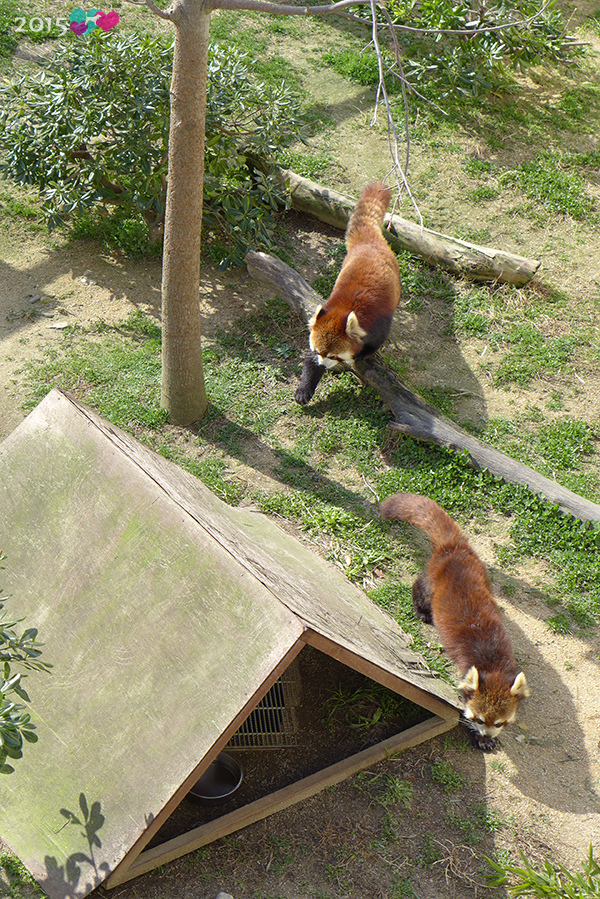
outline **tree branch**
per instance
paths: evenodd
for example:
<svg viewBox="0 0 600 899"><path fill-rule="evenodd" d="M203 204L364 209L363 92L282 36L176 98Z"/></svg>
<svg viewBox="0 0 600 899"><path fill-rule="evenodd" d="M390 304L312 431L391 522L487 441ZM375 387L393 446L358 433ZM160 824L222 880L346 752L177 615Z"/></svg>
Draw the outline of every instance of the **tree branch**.
<svg viewBox="0 0 600 899"><path fill-rule="evenodd" d="M267 13L279 15L299 15L303 16L335 14L353 6L370 4L371 0L339 0L335 3L323 6L290 6L283 4L265 2L265 0L213 0L212 4L213 8L241 10Z"/></svg>
<svg viewBox="0 0 600 899"><path fill-rule="evenodd" d="M170 21L174 21L174 15L173 17L174 10L173 6L169 7L166 11L157 6L154 0L126 0L126 2L132 5L140 7L140 6L144 6L150 9L153 13L162 18Z"/></svg>

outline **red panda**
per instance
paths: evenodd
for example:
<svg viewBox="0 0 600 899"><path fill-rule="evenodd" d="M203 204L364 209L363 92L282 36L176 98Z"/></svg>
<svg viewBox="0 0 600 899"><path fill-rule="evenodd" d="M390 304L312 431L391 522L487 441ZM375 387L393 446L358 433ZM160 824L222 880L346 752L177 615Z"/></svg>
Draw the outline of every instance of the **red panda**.
<svg viewBox="0 0 600 899"><path fill-rule="evenodd" d="M391 190L377 180L364 188L349 221L346 233L347 254L330 296L324 305L318 308L309 323L309 339L310 349L305 358L300 382L295 394L296 401L303 406L309 402L327 368L332 368L340 363L351 364L376 352L389 334L393 314L400 300L401 288L398 262L382 233L383 220L391 198Z"/></svg>
<svg viewBox="0 0 600 899"><path fill-rule="evenodd" d="M379 505L383 520L402 519L422 529L429 536L433 549L428 565L413 585L413 601L416 613L422 621L435 624L447 653L457 666L463 678L459 686L465 705L463 713L467 723L474 732L475 742L481 749L494 749L498 735L506 725L515 721L520 700L530 695L524 672L518 672L508 635L501 621L497 604L492 595L486 567L467 541L457 523L432 499L410 493L400 493L389 497Z"/></svg>

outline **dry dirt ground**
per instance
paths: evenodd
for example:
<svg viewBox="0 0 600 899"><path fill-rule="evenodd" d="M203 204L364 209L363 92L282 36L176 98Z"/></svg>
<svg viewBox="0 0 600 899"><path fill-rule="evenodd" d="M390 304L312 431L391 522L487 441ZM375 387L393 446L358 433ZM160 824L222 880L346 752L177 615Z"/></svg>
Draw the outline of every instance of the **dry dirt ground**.
<svg viewBox="0 0 600 899"><path fill-rule="evenodd" d="M516 726L503 737L501 750L490 756L473 750L460 729L377 766L370 772L113 891L122 899L172 897L214 898L223 889L238 899L294 899L306 896L390 899L415 894L422 899L477 896L483 888L481 859L497 851L522 849L534 862L548 856L577 869L591 842L600 850L600 640L595 633L583 639L552 634L543 621L551 612L533 588L543 582L543 572L533 567L510 579L516 593L501 602L517 655L534 693ZM127 261L92 244L52 245L46 237L24 232L9 222L0 237L0 438L7 436L23 417L21 367L49 345L60 343L64 324L123 320L134 308L159 315L160 263ZM267 294L240 269L223 274L203 268L205 332L263 304ZM296 223L298 268L309 277L335 236L327 229L299 219ZM410 782L414 795L409 808L387 805L383 788L390 773ZM491 568L497 591L505 578L494 566L494 533L469 532L475 547ZM432 764L443 758L463 777L463 785L451 793L431 778ZM588 408L589 393L584 388L572 398L568 413L597 422L597 408ZM482 415L507 400L484 383L478 384ZM431 316L426 332L428 357L435 348L435 318ZM479 382L466 349L461 358L461 370ZM589 388L597 396L595 373L591 373ZM422 332L413 345L425 351ZM454 377L440 371L430 379ZM363 785L376 777L368 791Z"/></svg>

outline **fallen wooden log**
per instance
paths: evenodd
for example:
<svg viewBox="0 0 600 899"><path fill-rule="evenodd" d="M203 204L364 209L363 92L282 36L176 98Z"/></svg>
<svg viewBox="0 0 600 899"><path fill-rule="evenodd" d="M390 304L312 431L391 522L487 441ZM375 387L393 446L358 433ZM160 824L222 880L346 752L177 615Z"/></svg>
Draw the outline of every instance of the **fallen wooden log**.
<svg viewBox="0 0 600 899"><path fill-rule="evenodd" d="M385 235L394 250L406 250L417 255L430 264L472 280L489 281L501 281L522 287L531 280L540 267L540 262L497 249L475 245L422 227L400 216L387 214L385 220ZM345 229L355 201L331 189L296 174L289 170L283 170L280 175L288 181L293 208L340 229Z"/></svg>
<svg viewBox="0 0 600 899"><path fill-rule="evenodd" d="M531 280L541 265L540 261L531 259L493 248L477 245L424 228L400 216L387 214L385 220L385 236L395 252L405 250L418 256L430 264L471 280L511 283L516 286L523 286ZM292 208L344 231L356 201L332 189L302 177L291 170L274 168L276 177L289 188ZM264 159L251 153L246 153L247 165L264 173L273 171L273 166Z"/></svg>
<svg viewBox="0 0 600 899"><path fill-rule="evenodd" d="M356 364L355 371L363 383L374 388L395 418L390 427L419 440L461 451L466 451L474 468L486 468L494 475L512 483L523 485L556 505L563 511L583 521L600 521L600 506L570 491L503 453L488 446L463 430L404 386L395 374L375 356ZM250 252L245 260L251 276L280 295L305 322L324 301L304 280L299 274L277 258L264 253Z"/></svg>

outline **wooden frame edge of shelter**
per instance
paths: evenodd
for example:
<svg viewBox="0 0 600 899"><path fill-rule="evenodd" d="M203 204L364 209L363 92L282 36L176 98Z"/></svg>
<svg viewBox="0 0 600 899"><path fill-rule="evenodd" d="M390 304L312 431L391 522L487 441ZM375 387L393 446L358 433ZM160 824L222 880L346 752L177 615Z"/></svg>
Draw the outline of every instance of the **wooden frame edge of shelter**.
<svg viewBox="0 0 600 899"><path fill-rule="evenodd" d="M453 728L459 720L460 705L451 686L435 678L398 625L334 568L259 512L227 506L191 475L150 450L56 387L0 446L0 515L5 519L8 588L29 626L37 626L56 675L36 679L32 710L40 741L27 749L9 779L6 809L0 809L0 833L51 897L83 897L101 883L114 887L302 800L383 759ZM196 781L307 644L430 711L431 717L395 736L157 846L146 848ZM81 834L63 822L77 793L83 816L103 827L101 846L82 853ZM71 885L69 862L83 857L90 863Z"/></svg>
<svg viewBox="0 0 600 899"><path fill-rule="evenodd" d="M105 888L113 888L219 839L266 818L354 775L374 764L441 734L456 726L457 718L447 719L434 716L386 740L259 799L149 850L142 849L130 859L126 857L105 882Z"/></svg>
<svg viewBox="0 0 600 899"><path fill-rule="evenodd" d="M111 889L289 807L368 768L372 765L448 731L457 725L460 716L456 710L451 715L447 705L427 695L427 703L430 711L437 710L431 717L372 746L244 806L150 849L144 848L153 834L144 834L143 843L134 847L106 880L104 886ZM361 664L359 658L322 638L319 634L307 630L291 655L294 659L305 645L310 645L418 704L423 700L422 691L416 688L399 689L399 680L372 666ZM277 678L273 676L264 686L240 719L233 724L210 756L211 761L226 744L239 725L240 726ZM186 790L169 811L174 809L190 790ZM162 825L169 815L165 814L160 819L158 826Z"/></svg>

